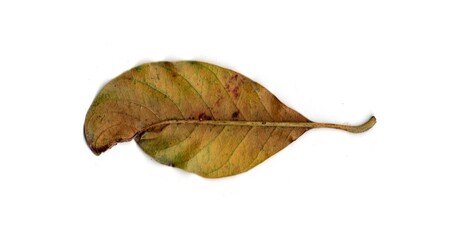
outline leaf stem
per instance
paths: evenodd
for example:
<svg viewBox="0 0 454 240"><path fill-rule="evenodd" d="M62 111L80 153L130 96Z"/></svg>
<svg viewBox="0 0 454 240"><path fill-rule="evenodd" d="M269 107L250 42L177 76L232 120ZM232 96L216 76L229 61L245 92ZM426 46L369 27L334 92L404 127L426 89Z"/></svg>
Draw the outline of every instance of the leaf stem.
<svg viewBox="0 0 454 240"><path fill-rule="evenodd" d="M152 129L171 124L193 124L206 125L229 126L240 126L263 127L280 127L303 128L329 128L338 129L346 131L353 133L359 133L364 132L368 130L374 126L376 122L376 119L373 115L368 121L360 125L355 126L347 125L335 124L327 123L305 122L277 122L255 121L239 121L217 120L168 120L156 123L147 128L147 130Z"/></svg>

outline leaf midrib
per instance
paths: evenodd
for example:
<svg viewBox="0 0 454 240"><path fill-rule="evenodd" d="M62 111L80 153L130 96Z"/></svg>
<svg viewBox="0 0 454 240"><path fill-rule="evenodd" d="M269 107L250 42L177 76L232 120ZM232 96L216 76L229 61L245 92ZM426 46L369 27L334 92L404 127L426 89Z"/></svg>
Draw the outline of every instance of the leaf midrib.
<svg viewBox="0 0 454 240"><path fill-rule="evenodd" d="M309 121L294 122L282 121L254 121L232 120L202 120L182 119L166 120L155 123L145 128L142 132L145 132L149 130L163 125L178 124L193 124L204 125L227 126L237 126L260 127L271 127L294 128L306 128L310 129L315 128L331 128L343 130L354 133L358 133L366 131L374 125L376 121L375 117L371 117L368 121L360 125L355 126L351 125L346 125L327 123L320 123Z"/></svg>

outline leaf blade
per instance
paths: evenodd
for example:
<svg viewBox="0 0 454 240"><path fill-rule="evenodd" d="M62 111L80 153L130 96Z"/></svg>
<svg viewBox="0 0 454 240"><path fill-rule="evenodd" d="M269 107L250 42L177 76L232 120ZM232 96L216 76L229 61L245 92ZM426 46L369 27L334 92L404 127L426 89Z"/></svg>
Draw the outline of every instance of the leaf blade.
<svg viewBox="0 0 454 240"><path fill-rule="evenodd" d="M192 61L182 61L180 62L159 62L140 65L122 74L107 84L96 97L87 114L84 129L86 141L95 154L99 154L119 142L135 139L139 146L149 155L159 162L207 177L214 178L234 175L251 169L288 145L309 129L315 127L323 127L322 124L313 123L305 117L282 103L271 93L259 84L237 72L207 63Z"/></svg>

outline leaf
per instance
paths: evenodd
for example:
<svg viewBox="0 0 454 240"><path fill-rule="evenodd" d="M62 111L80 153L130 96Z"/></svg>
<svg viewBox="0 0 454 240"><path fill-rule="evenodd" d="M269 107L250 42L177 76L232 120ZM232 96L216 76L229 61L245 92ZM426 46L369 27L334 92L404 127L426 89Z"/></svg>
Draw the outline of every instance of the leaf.
<svg viewBox="0 0 454 240"><path fill-rule="evenodd" d="M128 141L134 138L141 148L149 155L161 163L211 178L230 176L249 170L285 147L311 128L324 127L337 128L352 132L360 132L370 129L375 123L375 118L360 126L350 126L312 122L302 115L286 106L261 85L236 72L211 64L193 61L161 62L144 64L127 71L105 85L95 98L86 116L84 131L87 143L93 152L98 155L119 142Z"/></svg>

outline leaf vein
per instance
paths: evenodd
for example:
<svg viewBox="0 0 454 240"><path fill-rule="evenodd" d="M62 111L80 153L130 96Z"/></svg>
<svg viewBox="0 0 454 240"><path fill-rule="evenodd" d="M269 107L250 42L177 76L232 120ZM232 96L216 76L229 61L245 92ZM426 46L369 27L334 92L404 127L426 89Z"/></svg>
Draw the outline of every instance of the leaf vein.
<svg viewBox="0 0 454 240"><path fill-rule="evenodd" d="M182 117L185 117L183 113L179 107L173 99L169 97L170 96L166 94L160 90L154 87L146 82L132 78L129 79L131 80L140 83L157 92L163 95L167 98L173 103L180 113Z"/></svg>
<svg viewBox="0 0 454 240"><path fill-rule="evenodd" d="M222 129L218 134L218 135L211 140L197 152L191 157L184 161L182 162L187 162L193 159L205 149L210 145L222 134L226 127L224 125Z"/></svg>
<svg viewBox="0 0 454 240"><path fill-rule="evenodd" d="M208 104L203 98L201 94L192 84L192 83L183 76L178 72L171 69L169 69L161 65L157 65L161 68L176 74L179 76L188 83L191 88L195 91L201 100L205 105L210 113L214 120L214 117L212 111L212 110Z"/></svg>
<svg viewBox="0 0 454 240"><path fill-rule="evenodd" d="M257 96L259 100L259 101L264 108L265 112L267 112L267 114L268 114L270 118L274 120L275 119L267 109L264 104L261 97L260 96L254 86L252 86L252 88L254 92Z"/></svg>
<svg viewBox="0 0 454 240"><path fill-rule="evenodd" d="M258 152L256 156L250 163L247 168L249 169L252 165L253 167L253 162L254 164L259 155L261 153L268 142L272 137L272 136L274 133L276 129L278 129L276 126L272 131L267 139Z"/></svg>
<svg viewBox="0 0 454 240"><path fill-rule="evenodd" d="M243 138L237 145L233 150L232 152L225 162L219 167L207 173L207 174L211 174L216 172L218 171L228 163L231 162L231 158L235 152L236 152L238 148L244 141L247 137L248 135L254 127L250 127L250 128L246 134Z"/></svg>
<svg viewBox="0 0 454 240"><path fill-rule="evenodd" d="M236 104L232 97L225 88L222 82L214 72L206 66L200 62L195 62L200 66L201 66L206 69L213 74L221 86L224 91L232 102L238 111L240 111L241 116L242 115L240 110L238 106Z"/></svg>
<svg viewBox="0 0 454 240"><path fill-rule="evenodd" d="M162 121L162 119L153 111L148 107L147 106L130 100L125 98L110 98L108 99L107 99L101 103L95 106L96 107L97 107L104 103L104 104L108 102L108 100L113 101L111 100L120 101L126 101L133 104L143 107L153 114L158 120ZM86 122L86 124L90 123L92 119L96 114L92 114Z"/></svg>
<svg viewBox="0 0 454 240"><path fill-rule="evenodd" d="M108 130L114 127L122 125L132 128L136 130L136 128L123 123L118 123L120 124L115 124L110 126L106 128L102 131L101 132L93 142L95 146L96 144L97 146L97 142L102 135Z"/></svg>

